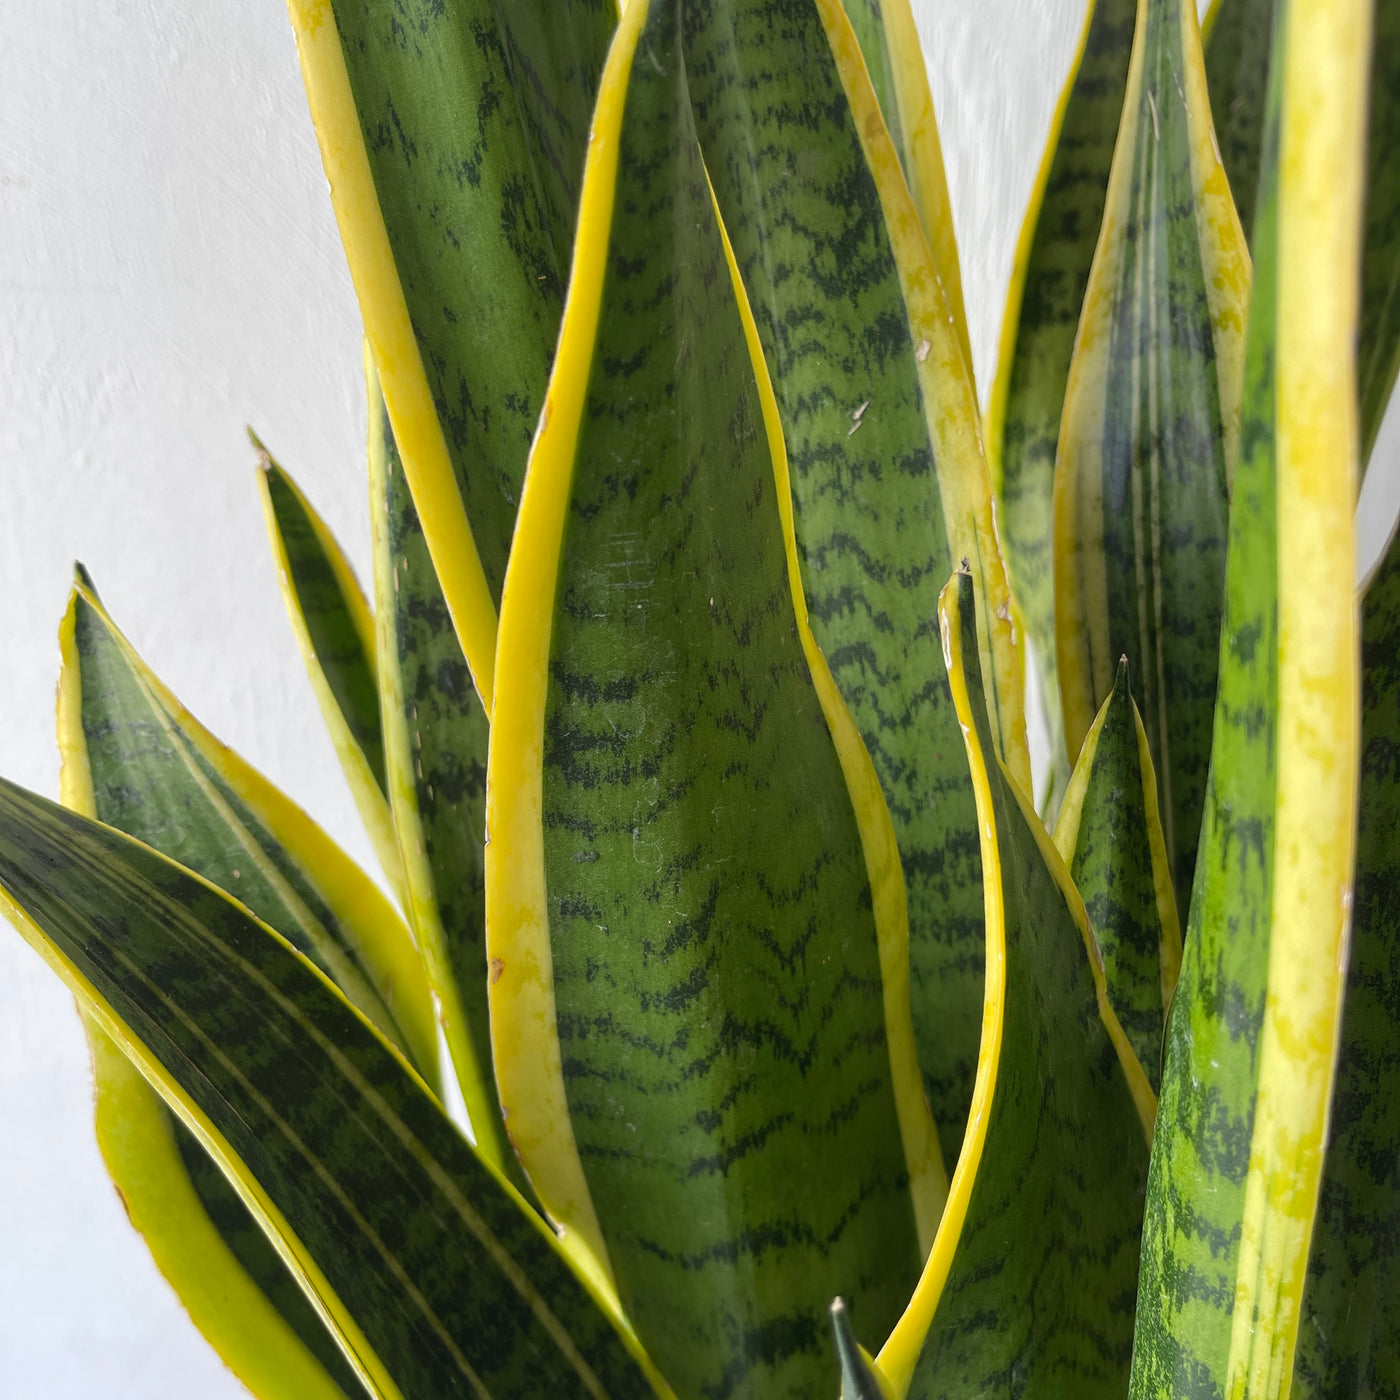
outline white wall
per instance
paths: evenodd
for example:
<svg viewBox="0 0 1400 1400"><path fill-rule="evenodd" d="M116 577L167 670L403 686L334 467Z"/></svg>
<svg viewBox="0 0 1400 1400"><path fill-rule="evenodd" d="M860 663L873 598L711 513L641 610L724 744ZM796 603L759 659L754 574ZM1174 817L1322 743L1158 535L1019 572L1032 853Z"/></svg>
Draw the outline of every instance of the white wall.
<svg viewBox="0 0 1400 1400"><path fill-rule="evenodd" d="M215 5L149 0L100 7L89 0L11 0L0 8L0 631L0 773L56 796L57 760L52 736L57 626L74 557L87 563L110 609L141 651L199 716L297 798L367 866L372 861L321 727L277 594L243 426L251 423L318 505L368 577L357 315L336 237L281 0ZM15 934L0 930L0 1396L217 1399L243 1393L191 1327L126 1222L93 1144L86 1051L67 993ZM916 0L934 81L960 239L979 381L989 382L1012 251L1049 116L1078 32L1078 0ZM1367 512L1375 536L1400 491L1390 446L1376 475L1392 505Z"/></svg>

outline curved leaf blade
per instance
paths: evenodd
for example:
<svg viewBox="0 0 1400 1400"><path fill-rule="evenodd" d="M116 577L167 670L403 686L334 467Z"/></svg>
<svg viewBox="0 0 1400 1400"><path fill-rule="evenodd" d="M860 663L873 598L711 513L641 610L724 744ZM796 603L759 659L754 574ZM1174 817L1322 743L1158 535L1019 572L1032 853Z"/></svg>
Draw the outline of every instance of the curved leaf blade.
<svg viewBox="0 0 1400 1400"><path fill-rule="evenodd" d="M443 1030L480 1153L523 1188L524 1178L505 1137L492 1073L485 945L484 826L488 722L454 631L416 511L372 362L366 359L369 418L369 471L379 657L379 679L389 793L405 878L409 916L440 1011Z"/></svg>
<svg viewBox="0 0 1400 1400"><path fill-rule="evenodd" d="M890 842L862 845L884 811L877 785L851 783L863 755L794 602L777 418L714 212L690 116L678 5L629 6L610 57L595 120L569 304L506 587L488 782L487 909L493 1044L508 1128L546 1208L609 1269L627 1314L669 1381L684 1395L806 1395L834 1382L837 1365L822 1317L839 1284L872 1330L890 1326L918 1271L915 1203L938 1156L918 1078L902 985L907 1068L895 1062L898 1004L885 977L903 951L898 864ZM928 1138L925 1158L901 1136L911 1106Z"/></svg>
<svg viewBox="0 0 1400 1400"><path fill-rule="evenodd" d="M977 658L971 578L959 572L943 591L939 620L977 792L987 879L987 996L976 1099L939 1233L913 1301L877 1360L896 1393L914 1400L1007 1393L1071 1394L1108 1400L1122 1395L1131 1353L1138 1239L1155 1099L1107 1000L1103 972L1082 904L1030 801L995 755Z"/></svg>
<svg viewBox="0 0 1400 1400"><path fill-rule="evenodd" d="M1215 129L1222 162L1246 239L1251 239L1258 191L1270 54L1274 28L1275 0L1218 0L1211 8L1208 33L1203 22L1204 62Z"/></svg>
<svg viewBox="0 0 1400 1400"><path fill-rule="evenodd" d="M412 937L386 898L301 810L199 724L149 670L109 617L81 572L60 631L63 659L58 718L63 764L61 787L64 804L147 842L229 892L306 954L407 1054L430 1085L438 1084L436 1031L428 985Z"/></svg>
<svg viewBox="0 0 1400 1400"><path fill-rule="evenodd" d="M1103 215L1114 147L1123 108L1137 0L1090 0L1078 48L1057 108L1018 242L1002 327L997 367L986 418L987 450L998 508L998 525L1015 605L1033 643L1050 738L1053 802L1058 802L1068 781L1074 755L1066 750L1056 662L1052 565L1053 479L1062 412L1073 349Z"/></svg>
<svg viewBox="0 0 1400 1400"><path fill-rule="evenodd" d="M1086 738L1055 827L1054 842L1082 898L1103 962L1109 1000L1155 1092L1159 1091L1166 1009L1170 1006L1181 964L1181 936L1147 739L1129 688L1127 659L1120 662L1114 687Z"/></svg>
<svg viewBox="0 0 1400 1400"><path fill-rule="evenodd" d="M837 4L712 0L685 7L686 67L702 150L754 315L789 449L797 546L811 626L876 767L895 828L907 892L915 1027L919 1058L945 1153L955 1153L969 1105L976 1060L983 937L975 806L934 622L938 589L960 556L979 560L979 623L1000 698L999 739L1029 775L1008 598L993 531L989 490L978 444L975 399L892 143L883 127L854 34Z"/></svg>
<svg viewBox="0 0 1400 1400"><path fill-rule="evenodd" d="M1355 899L1336 1080L1323 1176L1304 1292L1292 1393L1301 1400L1347 1395L1382 1395L1400 1390L1400 1357L1393 1343L1400 1330L1400 1190L1394 1165L1400 1158L1400 972L1395 959L1400 905L1400 586L1400 544L1394 540L1367 591L1362 608L1362 708Z"/></svg>
<svg viewBox="0 0 1400 1400"><path fill-rule="evenodd" d="M1287 1393L1317 1195L1340 1014L1356 797L1357 635L1352 593L1357 432L1352 353L1356 285L1343 271L1359 257L1365 43L1368 5L1289 0L1274 55L1255 236L1258 275L1251 305L1241 460L1235 476L1217 714L1200 858L1177 991L1169 1017L1161 1103L1149 1186L1131 1400L1209 1386L1228 1396L1272 1400Z"/></svg>
<svg viewBox="0 0 1400 1400"><path fill-rule="evenodd" d="M1068 752L1075 754L1112 685L1117 658L1129 656L1159 785L1163 824L1180 908L1188 904L1204 799L1217 675L1230 477L1237 455L1244 322L1250 279L1249 257L1214 145L1194 5L1188 0L1140 0L1129 77L1103 220L1066 391L1054 484L1054 561L1057 658Z"/></svg>
<svg viewBox="0 0 1400 1400"><path fill-rule="evenodd" d="M570 1269L546 1227L509 1186L478 1159L407 1064L313 966L225 894L141 844L0 780L0 906L191 1128L275 1241L372 1394L385 1400L441 1400L445 1396L648 1396L654 1393L645 1364Z"/></svg>
<svg viewBox="0 0 1400 1400"><path fill-rule="evenodd" d="M237 1195L205 1155L202 1149L95 1019L85 1017L85 1028L92 1054L96 1137L102 1157L130 1220L193 1321L224 1362L259 1400L360 1400L366 1393L339 1347ZM225 1227L232 1217L241 1247L231 1249ZM217 1204L211 1213L209 1198L217 1193Z"/></svg>
<svg viewBox="0 0 1400 1400"><path fill-rule="evenodd" d="M261 459L259 479L269 533L278 562L282 593L312 685L355 803L385 873L402 900L404 879L388 801L383 738L380 721L374 624L368 604L347 558L328 528L293 481L254 436Z"/></svg>

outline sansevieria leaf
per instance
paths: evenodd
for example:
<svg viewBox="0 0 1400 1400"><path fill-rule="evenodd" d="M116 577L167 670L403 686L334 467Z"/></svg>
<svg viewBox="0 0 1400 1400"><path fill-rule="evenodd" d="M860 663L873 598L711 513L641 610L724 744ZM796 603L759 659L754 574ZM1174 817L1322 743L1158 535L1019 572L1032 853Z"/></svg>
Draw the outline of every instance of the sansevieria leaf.
<svg viewBox="0 0 1400 1400"><path fill-rule="evenodd" d="M956 334L971 376L972 363L956 238L929 78L910 0L847 0L843 7L857 38L869 80L894 146L935 260Z"/></svg>
<svg viewBox="0 0 1400 1400"><path fill-rule="evenodd" d="M332 1335L242 1201L191 1132L165 1106L160 1097L96 1021L85 1016L85 1029L92 1055L97 1143L128 1217L192 1319L220 1357L259 1400L360 1400L366 1393Z"/></svg>
<svg viewBox="0 0 1400 1400"><path fill-rule="evenodd" d="M1400 965L1395 954L1400 942L1400 542L1398 535L1367 591L1362 610L1362 719L1355 893L1344 1012L1327 1151L1298 1335L1293 1395L1301 1400L1400 1393L1400 1212Z"/></svg>
<svg viewBox="0 0 1400 1400"><path fill-rule="evenodd" d="M430 1085L438 1084L437 1039L429 990L412 937L386 898L301 810L199 724L149 670L113 623L80 570L59 635L63 659L58 718L64 804L146 841L230 893L315 962L368 1017L405 1052Z"/></svg>
<svg viewBox="0 0 1400 1400"><path fill-rule="evenodd" d="M830 1311L838 1358L841 1370L841 1400L888 1400L887 1391L869 1355L858 1343L851 1327L848 1310L843 1299L838 1298L832 1303Z"/></svg>
<svg viewBox="0 0 1400 1400"><path fill-rule="evenodd" d="M1051 806L1062 798L1074 756L1066 751L1055 657L1052 565L1053 477L1066 384L1083 301L1098 237L1124 97L1137 0L1089 0L1078 50L1058 104L1017 247L1001 334L997 368L986 418L987 449L998 506L998 524L1016 609L1036 649L1051 746Z"/></svg>
<svg viewBox="0 0 1400 1400"><path fill-rule="evenodd" d="M368 604L347 558L328 528L293 481L254 436L262 460L259 481L284 599L317 699L360 816L390 883L403 898L403 873L387 795L384 748L380 722L374 623Z"/></svg>
<svg viewBox="0 0 1400 1400"><path fill-rule="evenodd" d="M686 70L702 151L754 315L790 456L796 541L812 628L876 767L893 820L908 897L914 1017L920 1062L946 1154L955 1154L971 1098L982 988L982 928L975 806L934 622L938 590L960 557L978 560L979 629L994 693L998 747L1029 782L1019 664L979 438L976 400L938 278L851 29L839 4L797 0L775 7L756 0L709 0L684 6Z"/></svg>
<svg viewBox="0 0 1400 1400"><path fill-rule="evenodd" d="M486 705L492 694L495 617L527 454L543 398L559 325L590 113L616 10L605 0L560 0L556 3L418 0L387 7L350 0L292 0L290 7L309 99L349 264L395 432L457 631Z"/></svg>
<svg viewBox="0 0 1400 1400"><path fill-rule="evenodd" d="M1148 1195L1131 1400L1203 1393L1271 1400L1288 1393L1318 1191L1342 1000L1357 791L1357 642L1352 515L1358 443L1352 360L1364 147L1364 79L1369 7L1364 0L1287 0L1275 46L1254 244L1256 275L1250 314L1242 451L1234 483L1218 703L1205 822L1177 992L1169 1015L1161 1099Z"/></svg>
<svg viewBox="0 0 1400 1400"><path fill-rule="evenodd" d="M1159 1088L1166 1007L1171 1003L1181 963L1181 934L1159 815L1156 786L1146 735L1130 692L1127 660L1120 662L1115 683L1084 743L1055 826L1054 842L1082 898L1103 962L1109 1001L1155 1091Z"/></svg>
<svg viewBox="0 0 1400 1400"><path fill-rule="evenodd" d="M0 907L151 1081L232 1180L335 1332L369 1393L379 1400L442 1400L444 1396L645 1397L654 1393L646 1364L572 1272L548 1229L505 1182L483 1165L400 1055L309 962L222 892L138 842L0 782Z"/></svg>
<svg viewBox="0 0 1400 1400"><path fill-rule="evenodd" d="M407 909L440 1010L444 1034L479 1150L498 1169L525 1185L504 1133L492 1074L486 980L483 848L488 721L448 615L372 365L367 356L368 454L381 698L388 784L407 890Z"/></svg>
<svg viewBox="0 0 1400 1400"><path fill-rule="evenodd" d="M1105 208L1066 391L1054 484L1054 559L1057 662L1069 754L1076 754L1112 685L1118 658L1126 653L1152 754L1179 908L1187 907L1204 799L1215 698L1230 482L1237 451L1245 309L1249 293L1249 259L1214 143L1193 0L1140 0L1128 82Z"/></svg>
<svg viewBox="0 0 1400 1400"><path fill-rule="evenodd" d="M879 786L799 606L782 435L756 332L718 225L691 116L679 4L638 0L625 11L603 80L585 177L571 290L506 582L488 778L487 929L494 1058L507 1127L546 1209L611 1278L640 1339L683 1397L805 1397L835 1386L839 1372L824 1314L838 1291L873 1336L890 1328L918 1274L920 1231L931 1238L943 1187L937 1141L923 1096L910 1025L901 872Z"/></svg>
<svg viewBox="0 0 1400 1400"><path fill-rule="evenodd" d="M1138 1240L1155 1099L1107 1000L1103 973L1082 904L1029 799L994 753L977 658L971 578L959 572L943 591L940 617L952 684L976 786L987 877L987 988L981 1057L972 1114L938 1236L909 1308L877 1359L895 1394L913 1400L959 1400L1005 1393L1114 1398L1123 1394L1131 1351Z"/></svg>
<svg viewBox="0 0 1400 1400"><path fill-rule="evenodd" d="M1204 61L1212 112L1221 157L1246 239L1252 234L1259 179L1270 53L1273 39L1276 0L1216 0L1203 23Z"/></svg>

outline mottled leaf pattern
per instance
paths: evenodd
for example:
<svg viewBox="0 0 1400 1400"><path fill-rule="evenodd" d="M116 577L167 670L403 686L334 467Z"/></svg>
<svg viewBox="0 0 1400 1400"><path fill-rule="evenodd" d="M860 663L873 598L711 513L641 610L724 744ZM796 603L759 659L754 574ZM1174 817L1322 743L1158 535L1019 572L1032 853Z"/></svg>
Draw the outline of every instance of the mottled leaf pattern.
<svg viewBox="0 0 1400 1400"><path fill-rule="evenodd" d="M811 625L878 771L898 840L908 899L914 1019L920 1062L946 1157L956 1154L971 1097L982 994L982 913L974 802L937 636L937 592L960 557L980 558L999 659L1010 652L1004 579L992 532L987 480L977 443L975 402L944 307L935 315L902 282L922 260L927 283L937 284L888 140L883 187L861 142L862 121L880 124L849 26L830 51L824 21L845 25L840 7L806 0L700 0L685 7L687 76L706 165L748 294L775 389L789 454L797 543ZM900 200L905 212L902 241L881 203ZM859 86L869 115L861 119L842 84ZM1021 722L1019 702L1005 724L1007 735ZM1003 696L1016 687L1008 668L1001 671ZM987 529L979 532L974 504L979 495Z"/></svg>
<svg viewBox="0 0 1400 1400"><path fill-rule="evenodd" d="M59 731L64 761L64 804L137 837L229 892L317 964L365 1014L410 1057L430 1084L438 1083L436 1034L428 988L410 934L384 896L298 808L199 725L151 673L111 622L85 577L79 576L62 629L64 672L60 687Z"/></svg>
<svg viewBox="0 0 1400 1400"><path fill-rule="evenodd" d="M637 1333L679 1395L804 1398L835 1386L838 1370L824 1311L839 1290L850 1299L855 1324L877 1337L893 1323L918 1273L919 1251L882 983L881 892L872 884L852 799L795 613L769 419L695 138L675 0L628 8L604 78L582 201L581 237L543 429L532 456L505 596L488 783L487 908L493 1043L508 1128L545 1206L570 1235L592 1237ZM556 1030L555 1047L541 1047L540 1024Z"/></svg>
<svg viewBox="0 0 1400 1400"><path fill-rule="evenodd" d="M260 485L284 598L312 684L356 805L390 883L402 896L403 874L389 806L380 718L374 632L369 608L351 566L329 530L288 475L254 437L262 459Z"/></svg>
<svg viewBox="0 0 1400 1400"><path fill-rule="evenodd" d="M1181 935L1159 816L1155 781L1146 736L1130 691L1127 660L1119 664L1115 685L1085 741L1055 827L1054 841L1082 897L1103 962L1109 1000L1155 1092L1159 1089L1165 1016L1180 972Z"/></svg>
<svg viewBox="0 0 1400 1400"><path fill-rule="evenodd" d="M1304 1296L1292 1393L1300 1400L1400 1395L1400 1140L1400 542L1392 541L1383 565L1369 586L1362 611L1362 714L1358 845L1354 910L1342 1035L1325 1168Z"/></svg>
<svg viewBox="0 0 1400 1400"><path fill-rule="evenodd" d="M1357 636L1352 597L1356 417L1352 354L1356 283L1344 274L1359 253L1366 0L1289 0L1272 72L1254 243L1257 273L1250 315L1240 459L1234 482L1218 702L1201 852L1177 992L1169 1015L1161 1101L1148 1195L1131 1400L1194 1394L1273 1400L1287 1393L1318 1185L1340 1010L1356 795Z"/></svg>
<svg viewBox="0 0 1400 1400"><path fill-rule="evenodd" d="M993 752L977 659L970 578L958 573L942 594L940 614L952 683L976 785L988 882L988 992L982 1056L972 1119L937 1240L910 1310L878 1359L883 1372L908 1400L1012 1394L1116 1398L1123 1394L1131 1350L1137 1254L1153 1096L1110 1009L1083 907L1030 802Z"/></svg>
<svg viewBox="0 0 1400 1400"><path fill-rule="evenodd" d="M503 1132L492 1073L486 979L483 843L488 722L457 640L418 519L373 366L367 362L371 518L380 663L379 674L390 797L404 868L409 916L435 993L446 1039L479 1149L497 1168L525 1184Z"/></svg>
<svg viewBox="0 0 1400 1400"><path fill-rule="evenodd" d="M1269 61L1273 37L1275 0L1217 0L1210 13L1208 30L1203 29L1205 67L1215 129L1221 157L1245 236L1251 238L1258 190Z"/></svg>
<svg viewBox="0 0 1400 1400"><path fill-rule="evenodd" d="M1056 665L1051 561L1053 478L1063 402L1077 328L1102 219L1110 169L1123 103L1137 7L1136 0L1090 0L1079 50L1062 93L1019 240L1003 323L997 369L987 414L987 447L998 505L998 525L1017 610L1033 642L1050 736L1053 804L1061 799L1075 755L1066 751Z"/></svg>
<svg viewBox="0 0 1400 1400"><path fill-rule="evenodd" d="M375 1395L391 1400L538 1396L645 1397L654 1393L642 1363L568 1267L547 1228L473 1152L400 1057L306 960L228 897L139 843L0 781L0 906L140 1066L236 1181L339 1335Z"/></svg>
<svg viewBox="0 0 1400 1400"><path fill-rule="evenodd" d="M1127 92L1106 207L1066 393L1054 486L1057 659L1069 754L1075 754L1112 685L1118 657L1127 654L1152 753L1179 908L1188 905L1205 789L1216 688L1230 474L1236 454L1245 305L1249 289L1249 260L1211 134L1194 4L1187 0L1140 0Z"/></svg>

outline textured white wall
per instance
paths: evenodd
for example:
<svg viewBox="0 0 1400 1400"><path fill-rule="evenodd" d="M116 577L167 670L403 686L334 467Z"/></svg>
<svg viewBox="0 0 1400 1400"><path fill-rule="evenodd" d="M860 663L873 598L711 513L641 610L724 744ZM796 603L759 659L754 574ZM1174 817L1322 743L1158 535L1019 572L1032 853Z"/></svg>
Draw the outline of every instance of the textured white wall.
<svg viewBox="0 0 1400 1400"><path fill-rule="evenodd" d="M15 0L0 7L0 486L0 773L56 796L57 760L52 734L57 626L74 557L86 562L114 615L149 661L209 726L285 787L367 866L371 859L320 724L278 597L242 426L250 423L306 488L367 578L368 538L362 474L358 320L333 224L281 0L209 6L157 0L102 7L85 0ZM86 1049L67 993L15 934L0 928L0 1396L217 1399L243 1393L195 1333L128 1226L93 1145ZM1009 263L1050 113L1077 35L1081 0L916 0L943 130L980 383L990 381ZM1376 483L1387 502L1366 512L1373 540L1394 513L1396 452L1387 445Z"/></svg>

